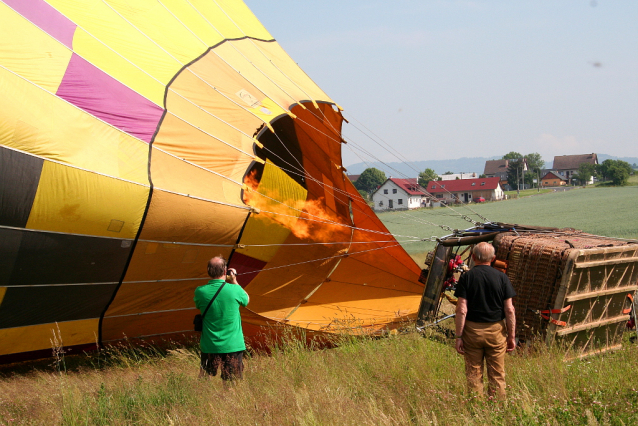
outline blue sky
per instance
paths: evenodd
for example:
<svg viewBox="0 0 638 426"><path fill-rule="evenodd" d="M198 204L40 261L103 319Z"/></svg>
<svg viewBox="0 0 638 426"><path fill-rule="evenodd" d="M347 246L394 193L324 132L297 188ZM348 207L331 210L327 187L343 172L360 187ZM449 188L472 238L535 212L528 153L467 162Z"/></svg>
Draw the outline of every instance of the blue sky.
<svg viewBox="0 0 638 426"><path fill-rule="evenodd" d="M638 156L638 0L513 0L506 1L404 0L278 1L244 0L256 15L287 52L330 97L343 107L352 125L345 124L344 135L354 143L343 151L344 165L372 160L371 156L351 149L358 144L383 161L398 161L397 157L382 149L357 128L363 125L409 160L434 160L467 157L499 156L513 150L523 153L539 152L548 163L557 155L596 152L619 156Z"/></svg>

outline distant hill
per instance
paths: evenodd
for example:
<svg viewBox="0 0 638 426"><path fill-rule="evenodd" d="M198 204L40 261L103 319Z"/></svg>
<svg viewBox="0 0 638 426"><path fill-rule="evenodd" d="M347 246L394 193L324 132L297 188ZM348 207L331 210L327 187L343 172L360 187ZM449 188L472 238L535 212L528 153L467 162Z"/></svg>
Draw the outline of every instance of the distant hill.
<svg viewBox="0 0 638 426"><path fill-rule="evenodd" d="M474 158L463 157L458 159L438 160L414 161L409 163L393 162L379 163L381 162L359 163L353 164L346 167L348 174L359 174L369 167L374 167L385 172L386 176L401 177L417 177L418 173L428 168L433 169L436 173L440 175L448 171L455 173L465 172L463 173L474 172L482 174L487 160L501 159L501 155L491 157L472 157ZM607 159L620 160L628 162L630 164L638 164L638 157L619 157L606 154L597 154L600 163ZM553 164L553 157L544 160L546 169Z"/></svg>
<svg viewBox="0 0 638 426"><path fill-rule="evenodd" d="M621 160L626 162L632 165L637 164L638 166L638 157L618 157L605 154L597 154L598 160L601 164L604 160L608 159L617 160Z"/></svg>
<svg viewBox="0 0 638 426"><path fill-rule="evenodd" d="M463 173L474 172L479 174L483 173L486 161L501 158L501 156L495 156L493 157L478 157L470 158L464 157L459 159L439 160L414 161L409 163L393 162L388 162L384 164L379 162L361 163L357 163L346 167L348 174L359 174L369 167L374 167L385 172L387 176L400 177L417 177L419 172L423 171L427 168L433 169L436 173L440 175L448 171L455 173L465 172Z"/></svg>

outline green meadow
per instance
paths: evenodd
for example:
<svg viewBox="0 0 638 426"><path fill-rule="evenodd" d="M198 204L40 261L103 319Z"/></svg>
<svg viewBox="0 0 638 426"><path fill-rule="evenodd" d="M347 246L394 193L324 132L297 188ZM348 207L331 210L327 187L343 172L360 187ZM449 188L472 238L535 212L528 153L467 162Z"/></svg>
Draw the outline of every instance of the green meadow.
<svg viewBox="0 0 638 426"><path fill-rule="evenodd" d="M55 358L42 362L0 367L0 425L412 425L638 425L638 345L628 342L636 333L626 332L624 349L580 360L564 361L565 353L558 348L548 348L540 344L507 356L508 397L507 401L481 400L466 394L462 358L456 354L451 341L431 328L424 334L417 333L411 323L400 333L378 338L335 336L333 349L322 349L303 344L304 336L290 334L269 353L250 352L247 357L244 380L226 389L218 377L198 380L198 359L196 343L159 348L123 346L81 356ZM449 234L437 224L459 229L471 226L461 215L480 221L479 214L493 221L582 229L587 232L623 238L638 238L638 187L577 189L479 205L457 207L381 214L382 219L399 240L420 239ZM417 259L433 246L433 242L404 242L409 253Z"/></svg>
<svg viewBox="0 0 638 426"><path fill-rule="evenodd" d="M445 236L452 233L441 226L447 226L453 229L465 229L474 225L463 217L473 221L484 222L481 216L489 221L562 228L572 228L599 235L621 238L638 239L638 185L624 187L598 187L576 188L570 190L528 195L520 198L511 198L505 201L493 202L426 209L380 213L379 216L391 233L395 234L408 253L420 263L425 257L425 253L434 248L436 242L414 240Z"/></svg>

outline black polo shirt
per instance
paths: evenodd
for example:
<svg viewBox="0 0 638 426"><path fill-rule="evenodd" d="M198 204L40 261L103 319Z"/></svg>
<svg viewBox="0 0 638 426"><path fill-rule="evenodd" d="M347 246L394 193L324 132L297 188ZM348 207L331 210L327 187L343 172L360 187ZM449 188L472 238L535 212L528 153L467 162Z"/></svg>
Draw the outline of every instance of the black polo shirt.
<svg viewBox="0 0 638 426"><path fill-rule="evenodd" d="M496 322L505 319L504 301L517 295L507 275L487 265L476 265L469 271L462 275L456 287L455 296L463 298L467 300L468 312L465 320L475 322Z"/></svg>

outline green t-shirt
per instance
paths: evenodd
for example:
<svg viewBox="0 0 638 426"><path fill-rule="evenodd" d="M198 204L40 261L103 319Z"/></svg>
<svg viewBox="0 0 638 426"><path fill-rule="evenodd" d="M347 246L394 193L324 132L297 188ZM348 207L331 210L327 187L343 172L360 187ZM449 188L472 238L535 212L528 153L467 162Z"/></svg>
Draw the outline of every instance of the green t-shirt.
<svg viewBox="0 0 638 426"><path fill-rule="evenodd" d="M225 353L238 352L246 349L243 335L239 306L248 306L248 296L241 286L227 283L220 292L208 310L203 321L203 330L201 334L200 347L203 353ZM196 306L202 314L210 301L225 280L219 279L212 279L205 285L196 288L194 300Z"/></svg>

